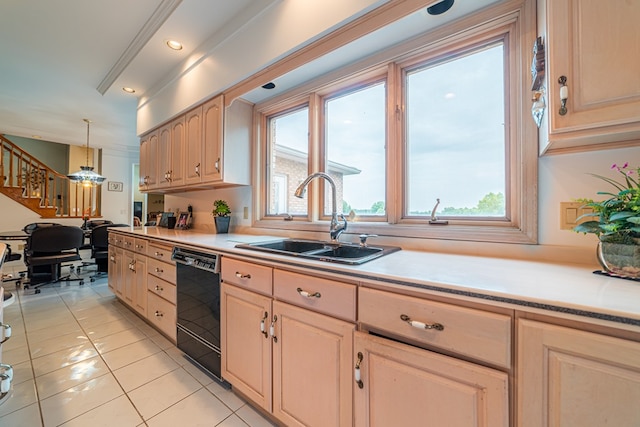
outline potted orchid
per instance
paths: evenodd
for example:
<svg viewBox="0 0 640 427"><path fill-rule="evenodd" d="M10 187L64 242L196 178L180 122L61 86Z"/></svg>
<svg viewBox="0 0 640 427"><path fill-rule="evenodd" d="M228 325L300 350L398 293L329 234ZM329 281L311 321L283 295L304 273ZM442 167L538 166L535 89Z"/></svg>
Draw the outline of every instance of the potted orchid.
<svg viewBox="0 0 640 427"><path fill-rule="evenodd" d="M586 208L591 208L593 212L581 216L577 219L592 219L574 227L575 232L591 233L599 237L599 260L606 270L615 274L633 278L640 277L640 188L639 181L640 167L632 168L626 163L621 166L614 164L611 168L623 176L622 180L617 180L601 175L591 174L610 185L613 189L596 193L606 197L603 201L584 200Z"/></svg>

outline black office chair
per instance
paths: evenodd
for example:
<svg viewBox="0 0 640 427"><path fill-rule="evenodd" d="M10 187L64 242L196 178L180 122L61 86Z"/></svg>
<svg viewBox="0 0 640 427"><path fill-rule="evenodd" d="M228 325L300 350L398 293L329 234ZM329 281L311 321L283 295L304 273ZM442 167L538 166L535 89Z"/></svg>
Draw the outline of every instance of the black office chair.
<svg viewBox="0 0 640 427"><path fill-rule="evenodd" d="M88 250L92 249L91 241L91 237L93 230L97 227L105 225L113 224L113 222L109 220L85 220L81 227L85 234L85 239L83 244L80 248L80 250ZM81 265L77 266L77 273L79 274L83 268L87 267L96 266L96 262L82 261ZM90 240L87 243L87 237ZM99 266L96 267L99 269Z"/></svg>
<svg viewBox="0 0 640 427"><path fill-rule="evenodd" d="M28 238L25 250L25 264L27 265L29 282L24 284L25 289L33 287L36 293L40 293L39 287L63 281L79 281L81 286L85 282L81 277L73 278L69 275L61 278L61 265L65 263L81 260L79 249L83 243L84 235L81 227L59 225L50 227L39 227L34 229Z"/></svg>
<svg viewBox="0 0 640 427"><path fill-rule="evenodd" d="M50 222L39 222L37 223L30 223L23 227L23 231L28 234L30 235L34 230L42 228L46 228L54 226L59 226L62 224Z"/></svg>
<svg viewBox="0 0 640 427"><path fill-rule="evenodd" d="M108 234L109 228L116 227L129 227L129 224L105 224L95 227L92 231L90 239L91 251L91 256L95 261L96 266L97 264L97 269L96 273L90 276L90 281L94 282L97 278L102 277L108 273Z"/></svg>

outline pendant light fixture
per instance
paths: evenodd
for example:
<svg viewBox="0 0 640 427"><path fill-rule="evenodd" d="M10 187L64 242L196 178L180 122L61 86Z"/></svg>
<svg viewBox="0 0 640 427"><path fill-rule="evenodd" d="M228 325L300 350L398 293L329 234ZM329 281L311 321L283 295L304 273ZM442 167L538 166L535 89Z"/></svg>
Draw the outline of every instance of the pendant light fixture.
<svg viewBox="0 0 640 427"><path fill-rule="evenodd" d="M92 166L89 166L89 141L90 119L83 119L87 124L87 133L86 156L86 165L80 167L81 170L68 175L67 176L71 181L76 183L80 183L84 186L94 186L98 184L101 184L107 179L94 171Z"/></svg>

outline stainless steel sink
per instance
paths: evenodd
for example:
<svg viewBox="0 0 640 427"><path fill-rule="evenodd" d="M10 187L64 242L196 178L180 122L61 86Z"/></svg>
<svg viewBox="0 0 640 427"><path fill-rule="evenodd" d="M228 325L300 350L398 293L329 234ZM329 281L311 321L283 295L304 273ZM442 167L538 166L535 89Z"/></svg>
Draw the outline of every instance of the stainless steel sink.
<svg viewBox="0 0 640 427"><path fill-rule="evenodd" d="M311 240L291 239L283 239L274 241L244 244L237 244L235 248L240 248L278 254L323 261L355 265L364 263L396 251L401 249L397 247L373 245L369 246L363 246L351 244L339 244L335 243Z"/></svg>

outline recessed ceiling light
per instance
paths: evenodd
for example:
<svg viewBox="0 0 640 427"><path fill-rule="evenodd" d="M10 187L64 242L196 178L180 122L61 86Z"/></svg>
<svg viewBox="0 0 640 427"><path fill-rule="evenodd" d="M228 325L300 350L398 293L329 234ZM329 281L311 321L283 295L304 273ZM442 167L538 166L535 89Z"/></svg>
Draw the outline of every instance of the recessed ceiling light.
<svg viewBox="0 0 640 427"><path fill-rule="evenodd" d="M128 87L124 87L121 89L127 93L131 93L129 94L135 93L135 89Z"/></svg>
<svg viewBox="0 0 640 427"><path fill-rule="evenodd" d="M177 41L173 40L167 40L166 43L168 47L174 50L181 50L183 47L181 43Z"/></svg>
<svg viewBox="0 0 640 427"><path fill-rule="evenodd" d="M438 15L442 14L446 12L453 6L454 0L444 0L442 1L437 3L427 8L427 10L428 14L433 15Z"/></svg>

